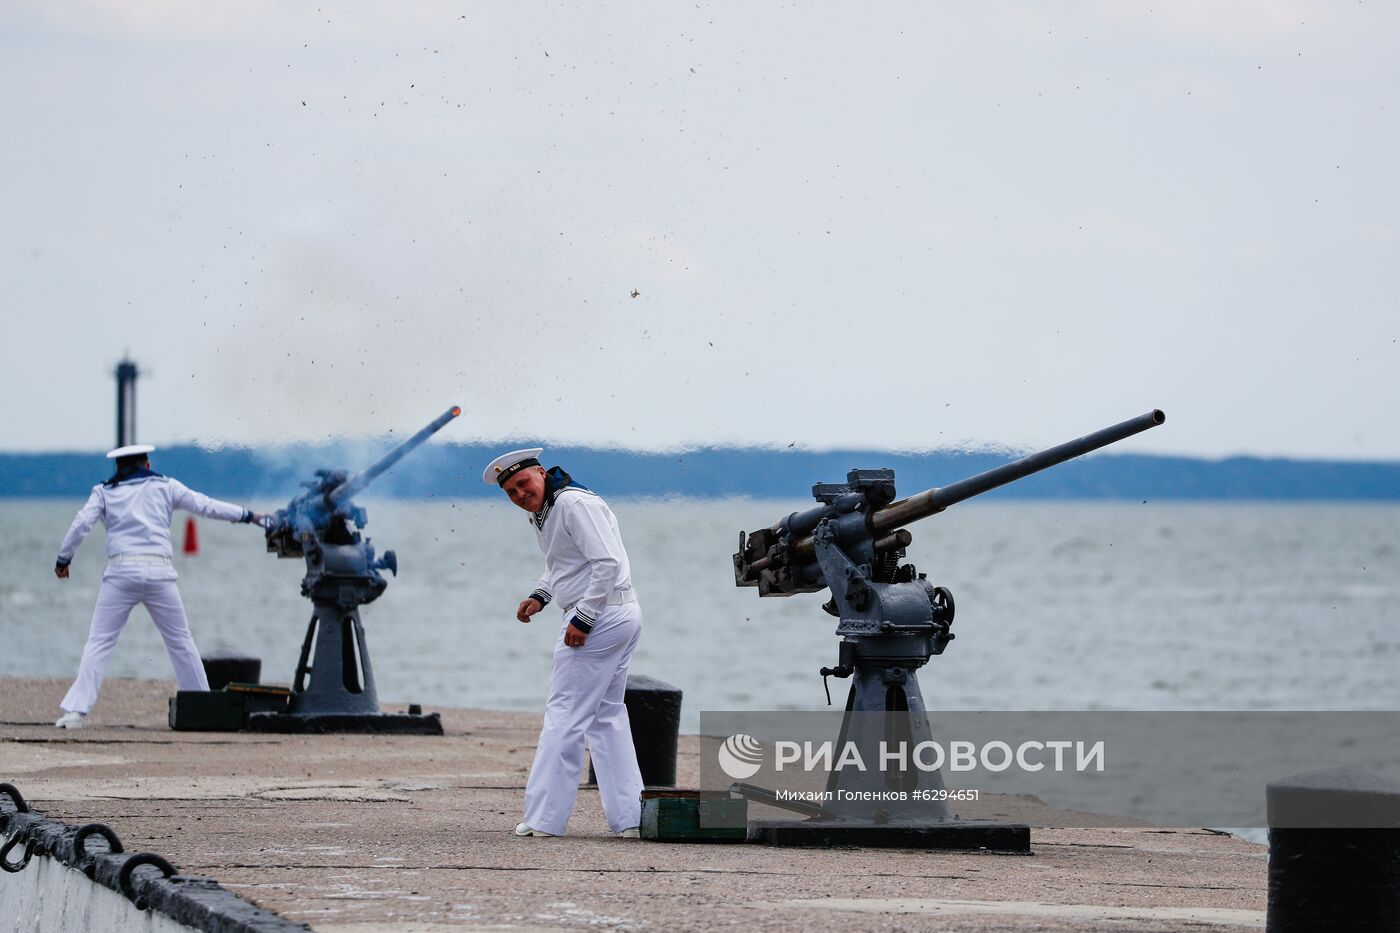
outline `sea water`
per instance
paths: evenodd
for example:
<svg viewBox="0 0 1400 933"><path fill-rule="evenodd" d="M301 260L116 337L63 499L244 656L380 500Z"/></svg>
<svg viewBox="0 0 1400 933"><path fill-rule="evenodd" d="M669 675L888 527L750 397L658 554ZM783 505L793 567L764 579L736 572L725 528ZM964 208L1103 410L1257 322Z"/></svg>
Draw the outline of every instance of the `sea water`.
<svg viewBox="0 0 1400 933"><path fill-rule="evenodd" d="M1400 504L1073 502L982 501L965 503L913 526L909 560L956 596L955 641L918 673L927 704L935 709L1400 709ZM527 516L505 501L366 501L369 534L379 551L396 550L401 571L380 599L362 609L374 671L383 703L540 711L561 616L552 606L525 626L514 619L516 605L533 588L543 564ZM837 662L836 621L820 609L826 593L761 599L754 588L735 588L731 561L741 530L754 530L808 504L802 500L614 500L644 613L644 634L631 668L683 689L683 729L694 731L700 710L823 708L827 702L818 669ZM80 501L0 499L0 675L71 677L77 669L104 560L104 532L96 528L62 582L51 572L57 548ZM304 563L267 554L258 528L198 519L199 554L180 555L184 513L175 528L177 570L192 629L201 650L231 649L263 659L263 681L291 683L311 604L298 594ZM145 610L138 607L114 652L108 676L170 678L171 667ZM833 701L842 705L848 682L831 680Z"/></svg>

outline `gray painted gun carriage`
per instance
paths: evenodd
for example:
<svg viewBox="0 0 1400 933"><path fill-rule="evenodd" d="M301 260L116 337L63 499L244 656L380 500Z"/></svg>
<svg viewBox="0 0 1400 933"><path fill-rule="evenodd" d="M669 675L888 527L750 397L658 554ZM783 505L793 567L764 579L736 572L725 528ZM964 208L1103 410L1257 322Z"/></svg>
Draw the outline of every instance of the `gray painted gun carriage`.
<svg viewBox="0 0 1400 933"><path fill-rule="evenodd" d="M739 550L732 556L736 586L757 587L760 596L787 596L830 588L831 598L822 608L839 619L836 634L841 638L837 666L821 668L821 676L853 677L838 745L848 740L863 744L884 740L916 743L928 738L926 711L915 672L933 656L942 654L953 639L954 599L949 589L931 583L910 564L901 563L913 536L904 526L934 515L955 504L1164 423L1165 413L1156 410L944 487L929 489L904 499L897 499L893 469L852 469L845 483L818 483L811 490L820 505L791 514L770 526L740 535ZM941 775L908 771L897 776L904 790L942 789ZM919 818L946 819L946 805L919 804ZM875 782L883 790L890 776L871 775L853 780ZM761 800L773 802L760 788L740 788ZM829 790L838 790L837 773L850 780L850 771L834 772ZM882 816L898 820L899 812L885 812ZM840 811L822 816L840 818Z"/></svg>
<svg viewBox="0 0 1400 933"><path fill-rule="evenodd" d="M316 479L302 483L308 489L272 515L266 526L267 550L281 558L303 557L307 568L300 591L313 602L313 612L298 662L287 715L259 714L250 718L250 727L271 731L389 731L442 733L437 714L381 714L359 607L377 599L388 586L381 570L397 575L399 561L392 550L378 557L370 539L361 534L367 522L366 512L352 498L457 416L461 410L454 406L361 472L352 475L343 470L316 470Z"/></svg>

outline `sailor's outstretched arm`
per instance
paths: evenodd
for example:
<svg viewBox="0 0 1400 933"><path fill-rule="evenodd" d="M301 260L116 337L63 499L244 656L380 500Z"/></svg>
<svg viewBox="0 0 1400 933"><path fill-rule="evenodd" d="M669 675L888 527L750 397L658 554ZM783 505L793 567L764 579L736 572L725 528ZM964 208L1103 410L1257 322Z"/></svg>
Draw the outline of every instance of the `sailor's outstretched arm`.
<svg viewBox="0 0 1400 933"><path fill-rule="evenodd" d="M266 516L234 504L212 498L189 488L177 480L171 479L172 506L203 517L243 523L256 522L260 524Z"/></svg>

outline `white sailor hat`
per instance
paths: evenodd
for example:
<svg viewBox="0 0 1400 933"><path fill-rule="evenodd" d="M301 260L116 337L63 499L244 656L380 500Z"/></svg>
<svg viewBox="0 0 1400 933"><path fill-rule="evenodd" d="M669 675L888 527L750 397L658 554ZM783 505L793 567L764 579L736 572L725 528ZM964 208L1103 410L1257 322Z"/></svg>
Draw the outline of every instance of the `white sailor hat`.
<svg viewBox="0 0 1400 933"><path fill-rule="evenodd" d="M147 454L155 450L154 446L148 445L137 444L120 447L110 451L105 455L109 459L118 459L140 455Z"/></svg>
<svg viewBox="0 0 1400 933"><path fill-rule="evenodd" d="M503 485L511 476L528 467L541 465L538 456L544 448L530 448L508 452L497 457L487 465L482 476L483 483L490 485Z"/></svg>

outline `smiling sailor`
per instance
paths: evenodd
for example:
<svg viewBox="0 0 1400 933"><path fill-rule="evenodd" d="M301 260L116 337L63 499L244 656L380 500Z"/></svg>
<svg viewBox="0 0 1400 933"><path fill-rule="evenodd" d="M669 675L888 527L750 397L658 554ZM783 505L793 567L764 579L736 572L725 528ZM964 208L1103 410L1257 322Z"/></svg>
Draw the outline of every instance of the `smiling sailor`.
<svg viewBox="0 0 1400 933"><path fill-rule="evenodd" d="M93 488L85 505L79 510L60 547L54 573L61 579L69 578L69 566L83 540L100 519L106 527L108 558L77 677L61 703L64 713L54 724L60 728L79 728L94 705L114 646L136 603L144 604L164 641L181 690L209 690L206 675L187 622L172 563L171 513L178 508L206 518L261 524L268 516L194 492L178 481L151 471L148 455L155 449L148 445L131 445L110 451L106 457L117 461L114 475Z"/></svg>
<svg viewBox="0 0 1400 933"><path fill-rule="evenodd" d="M517 619L525 623L552 601L563 609L563 628L555 647L549 694L536 753L526 786L524 820L514 829L518 836L558 836L564 833L578 793L585 738L589 747L608 824L617 836L638 836L642 783L624 701L628 662L640 638L642 613L631 584L630 567L614 513L598 495L575 481L558 466L545 471L538 458L543 449L533 448L505 453L486 466L482 481L502 488L514 504L528 512L547 566L536 588L517 608Z"/></svg>

